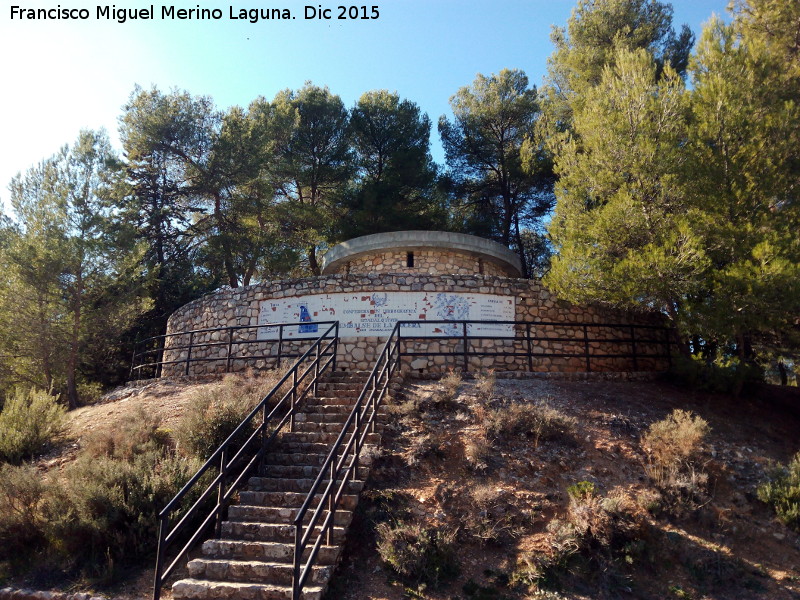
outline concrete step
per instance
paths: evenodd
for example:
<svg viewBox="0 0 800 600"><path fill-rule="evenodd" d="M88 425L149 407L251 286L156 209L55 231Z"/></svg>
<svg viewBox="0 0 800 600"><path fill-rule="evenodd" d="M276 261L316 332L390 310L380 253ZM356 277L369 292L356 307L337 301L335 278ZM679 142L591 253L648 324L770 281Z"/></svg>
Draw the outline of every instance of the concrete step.
<svg viewBox="0 0 800 600"><path fill-rule="evenodd" d="M200 558L189 561L188 566L189 577L200 579L207 579L221 581L260 583L266 583L290 586L292 582L293 564L284 563L253 561L243 561L227 559L213 559ZM333 572L334 566L313 566L307 582L311 585L326 584Z"/></svg>
<svg viewBox="0 0 800 600"><path fill-rule="evenodd" d="M292 523L299 510L299 507L278 507L243 505L233 505L228 508L228 520L233 521L274 523ZM341 509L336 511L335 520L336 525L346 526L351 522L353 514L350 510ZM307 523L311 518L316 505L315 503L306 514L303 523ZM324 519L327 515L327 510L324 514L320 515L320 519Z"/></svg>
<svg viewBox="0 0 800 600"><path fill-rule="evenodd" d="M291 600L292 591L290 586L284 586L254 583L209 581L194 579L183 579L173 584L173 600ZM306 586L302 593L301 600L321 600L324 590L322 586Z"/></svg>
<svg viewBox="0 0 800 600"><path fill-rule="evenodd" d="M284 543L293 543L295 538L295 529L293 525L255 522L231 521L224 521L221 528L223 538L252 541L274 541ZM346 529L339 526L333 526L333 542L337 544L343 541ZM321 530L317 525L314 529L315 535Z"/></svg>
<svg viewBox="0 0 800 600"><path fill-rule="evenodd" d="M292 564L294 553L294 543L248 541L217 539L205 541L202 547L203 555L210 558L242 560L251 560L286 563ZM321 545L317 555L317 563L323 565L335 565L341 552L341 546L333 546ZM309 556L311 548L307 548L304 554L304 560Z"/></svg>

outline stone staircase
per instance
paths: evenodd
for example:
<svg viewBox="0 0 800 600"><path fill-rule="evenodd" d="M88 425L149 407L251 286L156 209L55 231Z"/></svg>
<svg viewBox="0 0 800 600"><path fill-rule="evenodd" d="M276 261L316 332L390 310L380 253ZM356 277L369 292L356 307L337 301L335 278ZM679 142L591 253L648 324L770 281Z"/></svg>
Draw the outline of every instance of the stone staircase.
<svg viewBox="0 0 800 600"><path fill-rule="evenodd" d="M319 384L318 396L306 398L302 413L296 414L294 432L285 433L273 444L266 458L264 473L249 480L247 485L239 494L239 503L229 507L227 520L222 523L221 537L204 542L199 557L188 562L188 578L174 582L172 589L174 600L291 600L294 544L294 529L292 522L303 503L327 455L339 434L368 377L366 372L332 374ZM336 512L332 545L322 545L302 595L305 600L320 600L339 560L345 535L368 471L367 460L362 460L358 469L358 477L351 483ZM370 433L365 440L368 445L379 446L381 433ZM317 522L322 523L328 511ZM308 511L307 522L313 511Z"/></svg>

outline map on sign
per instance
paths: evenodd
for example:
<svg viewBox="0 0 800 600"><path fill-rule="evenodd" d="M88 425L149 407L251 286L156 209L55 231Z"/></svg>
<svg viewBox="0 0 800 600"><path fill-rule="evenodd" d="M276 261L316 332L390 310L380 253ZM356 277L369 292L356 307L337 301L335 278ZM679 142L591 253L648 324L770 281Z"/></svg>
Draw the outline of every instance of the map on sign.
<svg viewBox="0 0 800 600"><path fill-rule="evenodd" d="M414 321L415 335L456 336L463 334L462 324L426 323L424 321L457 321L461 320L510 321L515 320L515 296L450 292L350 292L265 300L260 304L259 321L259 340L278 339L278 327L269 327L269 323L302 323L295 327L284 328L283 339L317 337L321 332L315 322L339 320L341 337L389 336L397 321ZM469 325L467 334L473 336L513 336L513 325L488 323Z"/></svg>

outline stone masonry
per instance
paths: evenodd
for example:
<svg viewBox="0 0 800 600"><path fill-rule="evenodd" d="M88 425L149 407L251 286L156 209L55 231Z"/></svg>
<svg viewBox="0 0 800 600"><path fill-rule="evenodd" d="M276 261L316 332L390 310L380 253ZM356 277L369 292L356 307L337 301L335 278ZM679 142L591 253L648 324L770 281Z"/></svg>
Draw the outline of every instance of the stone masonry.
<svg viewBox="0 0 800 600"><path fill-rule="evenodd" d="M235 289L223 288L181 307L169 319L167 333L257 324L260 305L263 300L342 292L408 291L481 293L514 296L516 300L516 320L531 322L531 335L547 338L569 338L565 341L538 341L533 352L580 353L588 342L592 354L619 354L631 352L630 344L599 342L591 339L619 340L630 339L630 325L663 325L658 315L626 313L593 306L575 306L559 300L537 281L487 275L441 275L394 273L354 273L267 282ZM384 340L375 337L341 339L336 368L366 370L371 368ZM640 358L635 370L631 359L611 357L592 358L591 365L593 371L661 370L666 368L666 360ZM503 371L529 371L528 359L521 356L485 356L470 358L470 370L492 368ZM441 372L451 367L462 367L459 357L434 356L430 357L409 357L405 362L405 370ZM224 357L227 350L226 332L194 333L193 344L213 343L217 345L193 349L192 358L216 356ZM577 372L586 370L585 360L580 358L534 358L533 372ZM472 346L521 352L526 351L520 340L473 340ZM226 361L190 363L190 374L199 375L224 371ZM275 353L275 342L266 341L238 348L239 354L268 355ZM427 341L424 346L430 351L459 350L460 340ZM664 353L664 344L637 342L637 352L641 354ZM262 360L237 360L231 370L273 366ZM310 341L284 342L283 353L293 350L298 354ZM169 343L163 359L178 361L186 358L186 350L169 351ZM183 374L184 365L178 362L164 368L163 375ZM665 332L656 329L652 335L638 329L636 337L663 340ZM581 323L612 323L623 327L587 328L588 341ZM186 345L188 333L170 338L170 345ZM236 334L252 340L256 339L257 329L253 328ZM552 322L558 325L540 325L541 322Z"/></svg>

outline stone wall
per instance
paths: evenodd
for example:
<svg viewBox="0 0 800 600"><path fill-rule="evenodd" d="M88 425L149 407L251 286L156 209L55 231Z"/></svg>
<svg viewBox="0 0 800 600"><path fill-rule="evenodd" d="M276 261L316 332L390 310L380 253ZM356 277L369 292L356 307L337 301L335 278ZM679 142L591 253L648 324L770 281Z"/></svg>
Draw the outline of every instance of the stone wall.
<svg viewBox="0 0 800 600"><path fill-rule="evenodd" d="M167 333L235 326L249 326L237 331L200 332L192 334L192 358L218 358L213 362L189 362L189 374L198 375L255 368L276 366L277 340L241 345L239 341L256 341L260 302L267 299L342 292L413 291L480 293L514 296L516 300L516 320L530 321L531 336L539 338L530 344L533 354L582 354L587 344L593 357L590 361L591 371L633 371L664 370L667 360L641 357L636 361L616 356L632 352L630 325L663 325L658 315L621 313L597 307L574 306L559 300L536 281L484 275L429 275L396 273L386 274L354 274L342 274L269 282L241 288L217 290L178 309L169 319ZM578 372L587 370L585 358L551 356L527 358L527 340L519 338L490 340L469 339L470 347L503 354L468 358L469 370L492 368L505 371ZM407 345L405 352L457 352L455 356L406 357L404 369L418 372L440 371L464 367L462 339L442 339ZM385 340L374 337L341 339L337 361L337 368L370 370ZM164 367L163 375L183 374L186 370L187 349L169 349L188 345L188 332L170 337L163 359L174 363ZM639 354L664 353L665 331L636 329L636 349ZM282 354L300 355L314 340L296 340L282 343ZM527 326L516 326L516 336L525 336ZM227 361L229 346L239 358ZM600 327L606 323L622 324L615 327Z"/></svg>
<svg viewBox="0 0 800 600"><path fill-rule="evenodd" d="M479 274L490 276L507 277L512 274L508 272L506 268L492 261L474 255L438 249L416 249L412 251L387 251L356 257L341 266L337 272L344 274L392 273L442 275L468 275ZM409 253L413 254L413 266L408 266Z"/></svg>

